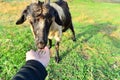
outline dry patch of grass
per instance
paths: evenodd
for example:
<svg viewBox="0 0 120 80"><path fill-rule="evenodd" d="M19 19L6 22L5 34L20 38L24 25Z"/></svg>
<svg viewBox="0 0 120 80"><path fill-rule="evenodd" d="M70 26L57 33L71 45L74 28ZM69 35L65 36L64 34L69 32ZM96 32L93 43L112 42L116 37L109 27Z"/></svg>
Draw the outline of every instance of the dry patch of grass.
<svg viewBox="0 0 120 80"><path fill-rule="evenodd" d="M80 23L83 22L81 23L93 24L95 23L94 19L88 16L89 15L81 14L80 16L73 18L73 21Z"/></svg>
<svg viewBox="0 0 120 80"><path fill-rule="evenodd" d="M0 11L2 14L9 13L9 14L12 13L16 13L25 8L26 4L27 5L29 4L26 2L10 2L12 3L6 2L1 2L0 5Z"/></svg>
<svg viewBox="0 0 120 80"><path fill-rule="evenodd" d="M30 4L27 2L0 2L0 20L1 18L0 23L6 26L8 23L8 25L15 24L16 21L19 17L22 11L26 6L26 5ZM7 23L7 24L6 25L6 23Z"/></svg>

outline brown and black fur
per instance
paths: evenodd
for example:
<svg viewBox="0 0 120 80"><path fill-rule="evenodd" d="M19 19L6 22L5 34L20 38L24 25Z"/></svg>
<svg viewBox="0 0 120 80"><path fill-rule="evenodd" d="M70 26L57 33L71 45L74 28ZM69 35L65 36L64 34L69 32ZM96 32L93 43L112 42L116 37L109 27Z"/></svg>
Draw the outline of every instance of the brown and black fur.
<svg viewBox="0 0 120 80"><path fill-rule="evenodd" d="M72 22L71 13L70 15L69 8L67 2L61 0L54 3L53 3L55 6L52 6L52 4L50 4L49 0L46 2L42 2L38 1L37 3L33 3L27 6L26 9L24 9L21 16L17 22L16 21L17 26L18 24L22 24L27 18L32 26L32 29L34 36L37 48L40 49L44 48L47 44L48 39L49 41L50 49L52 46L52 38L49 37L51 32L53 33L55 34L52 36L55 37L56 41L56 45L55 46L56 50L56 54L55 58L56 62L59 62L60 61L59 52L59 45L61 37L62 32L64 32L69 29L72 31L73 37L72 36L73 41L76 41L75 34ZM62 9L64 13L64 17L62 16L61 18L60 13L60 12L55 9L55 7L60 6L57 8L61 8L61 11ZM55 29L56 31L57 29L57 33L55 33L53 32L56 32ZM57 35L57 38L56 36Z"/></svg>

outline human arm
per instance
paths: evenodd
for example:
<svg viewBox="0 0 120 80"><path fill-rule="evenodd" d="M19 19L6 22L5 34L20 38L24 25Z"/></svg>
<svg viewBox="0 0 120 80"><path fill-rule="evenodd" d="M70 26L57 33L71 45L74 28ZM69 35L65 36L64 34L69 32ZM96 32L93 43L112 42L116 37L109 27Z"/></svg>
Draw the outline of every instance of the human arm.
<svg viewBox="0 0 120 80"><path fill-rule="evenodd" d="M43 52L37 52L39 51L36 52L32 50L26 53L26 63L17 73L13 78L12 80L44 80L47 75L47 72L45 68L47 65L50 59L49 52L49 50L46 46L44 50L41 51Z"/></svg>

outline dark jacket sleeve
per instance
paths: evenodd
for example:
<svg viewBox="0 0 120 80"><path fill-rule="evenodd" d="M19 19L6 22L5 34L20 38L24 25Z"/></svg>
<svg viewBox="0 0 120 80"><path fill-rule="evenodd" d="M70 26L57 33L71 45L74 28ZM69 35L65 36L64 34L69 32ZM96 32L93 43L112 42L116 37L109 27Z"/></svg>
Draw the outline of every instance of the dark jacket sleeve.
<svg viewBox="0 0 120 80"><path fill-rule="evenodd" d="M47 72L45 68L40 62L34 60L31 60L27 61L25 65L18 71L20 72L17 72L17 73L13 78L12 80L45 80L46 75L47 77Z"/></svg>

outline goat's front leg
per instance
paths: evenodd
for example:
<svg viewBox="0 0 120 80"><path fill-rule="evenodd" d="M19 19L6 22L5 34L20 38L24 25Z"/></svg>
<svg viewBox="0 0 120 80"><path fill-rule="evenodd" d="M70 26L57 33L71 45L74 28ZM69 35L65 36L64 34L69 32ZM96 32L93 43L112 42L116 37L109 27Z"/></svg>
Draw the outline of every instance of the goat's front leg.
<svg viewBox="0 0 120 80"><path fill-rule="evenodd" d="M55 60L58 64L60 60L59 53L59 43L61 43L57 41L55 45L56 52L55 59Z"/></svg>
<svg viewBox="0 0 120 80"><path fill-rule="evenodd" d="M49 39L49 50L52 46L52 41L53 40Z"/></svg>

